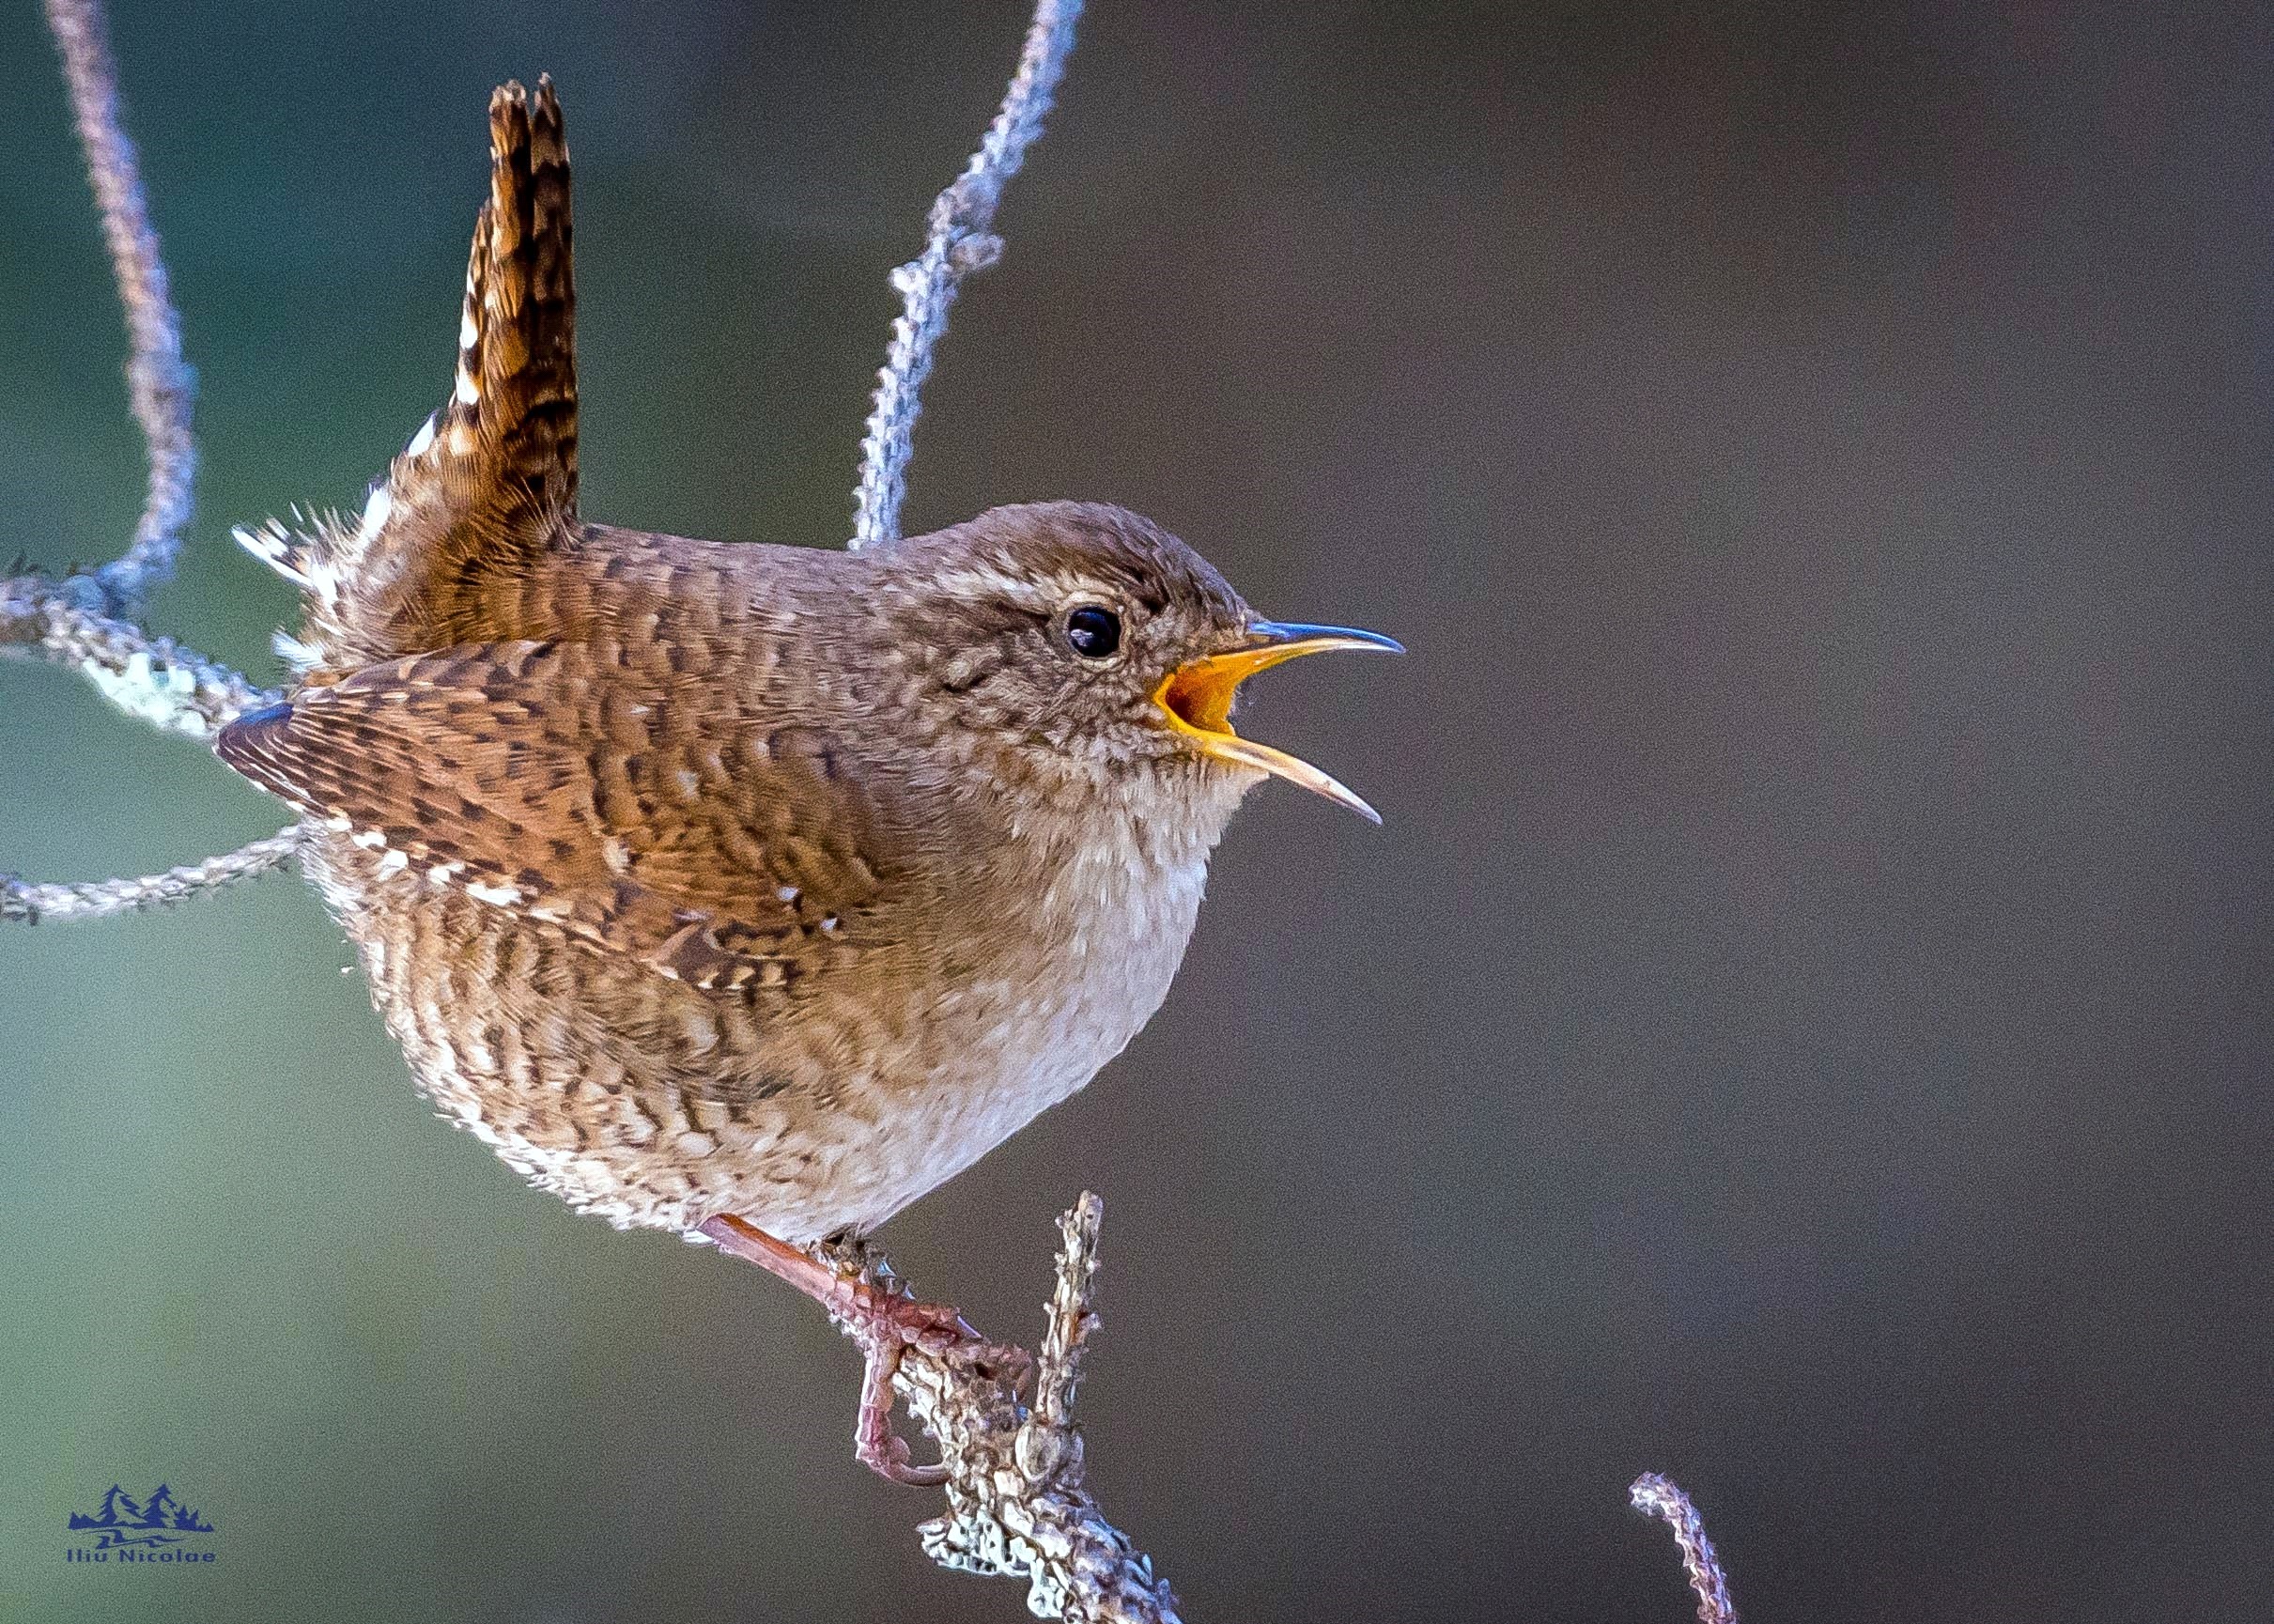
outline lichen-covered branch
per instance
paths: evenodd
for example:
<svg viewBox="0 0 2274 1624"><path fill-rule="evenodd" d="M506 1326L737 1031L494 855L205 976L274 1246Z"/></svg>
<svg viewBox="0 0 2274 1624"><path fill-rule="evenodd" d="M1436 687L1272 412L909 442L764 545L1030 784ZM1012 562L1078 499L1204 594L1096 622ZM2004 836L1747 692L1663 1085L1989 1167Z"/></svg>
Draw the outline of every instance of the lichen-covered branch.
<svg viewBox="0 0 2274 1624"><path fill-rule="evenodd" d="M1086 1340L1098 1324L1091 1301L1103 1202L1087 1192L1060 1220L1061 1250L1029 1404L1022 1401L1013 1376L984 1363L978 1344L958 1343L940 1353L912 1345L903 1356L894 1384L912 1414L939 1446L946 1475L947 1513L919 1528L925 1553L945 1568L1025 1580L1030 1613L1076 1624L1181 1624L1173 1596L1132 1541L1106 1521L1086 1485L1082 1437L1071 1417Z"/></svg>
<svg viewBox="0 0 2274 1624"><path fill-rule="evenodd" d="M1028 147L1038 137L1073 44L1082 0L1039 0L1015 72L999 111L964 172L936 201L929 215L927 243L919 257L891 272L891 286L903 296L904 314L895 319L862 445L852 548L898 540L914 426L935 348L946 330L949 312L964 276L996 263L1004 246L991 227L1006 182L1020 169Z"/></svg>
<svg viewBox="0 0 2274 1624"><path fill-rule="evenodd" d="M105 615L90 604L94 578L82 575L55 580L31 574L0 581L0 649L75 666L119 707L158 728L207 740L239 714L277 701L279 694L255 688L240 673L166 638L152 636L136 623Z"/></svg>
<svg viewBox="0 0 2274 1624"><path fill-rule="evenodd" d="M1668 1478L1651 1472L1637 1478L1629 1490L1631 1504L1637 1509L1663 1520L1672 1531L1681 1554L1685 1572L1698 1601L1697 1616L1701 1624L1738 1624L1738 1616L1728 1591L1726 1580L1701 1517L1684 1492Z"/></svg>

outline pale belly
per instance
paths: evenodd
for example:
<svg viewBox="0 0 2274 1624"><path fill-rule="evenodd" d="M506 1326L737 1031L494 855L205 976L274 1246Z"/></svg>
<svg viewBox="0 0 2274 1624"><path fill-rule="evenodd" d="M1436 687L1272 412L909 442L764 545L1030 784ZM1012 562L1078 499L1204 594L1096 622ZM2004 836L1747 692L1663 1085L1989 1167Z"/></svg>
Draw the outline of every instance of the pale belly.
<svg viewBox="0 0 2274 1624"><path fill-rule="evenodd" d="M793 1244L874 1227L964 1168L1087 1082L1130 1041L1164 998L1191 933L1204 877L1204 858L1162 870L1117 855L1054 874L1031 903L1071 921L1042 956L1010 952L996 966L981 943L967 955L985 968L950 982L913 966L852 1001L820 990L795 1007L765 1007L695 990L453 890L425 888L413 876L379 877L367 854L317 836L306 866L359 948L379 1010L440 1114L474 1133L534 1183L617 1226L688 1229L729 1212Z"/></svg>

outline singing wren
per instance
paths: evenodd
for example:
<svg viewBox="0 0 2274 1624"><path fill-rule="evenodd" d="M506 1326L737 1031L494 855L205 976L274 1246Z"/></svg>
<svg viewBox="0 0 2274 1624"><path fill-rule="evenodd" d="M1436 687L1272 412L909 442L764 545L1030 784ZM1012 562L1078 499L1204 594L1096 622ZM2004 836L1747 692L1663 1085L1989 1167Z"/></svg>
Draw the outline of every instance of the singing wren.
<svg viewBox="0 0 2274 1624"><path fill-rule="evenodd" d="M1230 705L1246 675L1322 649L1397 649L1378 634L1260 619L1209 563L1153 522L1109 504L1060 502L1001 507L936 534L857 551L695 540L591 522L579 517L569 169L557 96L542 79L534 97L508 84L490 101L491 186L474 230L453 391L351 518L240 531L240 539L303 590L303 630L279 643L299 670L289 702L239 719L219 735L221 759L302 814L303 866L356 945L377 1005L426 1095L534 1183L615 1224L709 1232L797 1278L798 1249L827 1235L871 1230L1092 1078L1161 1005L1193 928L1210 856L1244 794L1273 774L1373 814L1319 769L1234 733Z"/></svg>

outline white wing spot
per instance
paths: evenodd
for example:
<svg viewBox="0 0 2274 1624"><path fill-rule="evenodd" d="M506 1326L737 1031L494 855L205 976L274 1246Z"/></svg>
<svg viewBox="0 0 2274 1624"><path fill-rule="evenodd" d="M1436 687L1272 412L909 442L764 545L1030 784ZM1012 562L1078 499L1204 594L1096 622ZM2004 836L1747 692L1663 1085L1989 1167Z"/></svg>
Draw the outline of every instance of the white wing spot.
<svg viewBox="0 0 2274 1624"><path fill-rule="evenodd" d="M435 438L436 426L433 417L429 416L406 447L406 456L414 459L424 455L431 446Z"/></svg>
<svg viewBox="0 0 2274 1624"><path fill-rule="evenodd" d="M383 832L375 829L356 830L350 837L352 844L364 849L379 849L386 846L386 838Z"/></svg>
<svg viewBox="0 0 2274 1624"><path fill-rule="evenodd" d="M480 901L501 906L508 906L518 904L521 899L521 893L518 887L507 884L493 884L477 881L469 881L465 888L467 894Z"/></svg>
<svg viewBox="0 0 2274 1624"><path fill-rule="evenodd" d="M471 374L461 367L457 372L455 391L456 399L466 406L477 406L480 399L480 387Z"/></svg>
<svg viewBox="0 0 2274 1624"><path fill-rule="evenodd" d="M408 853L395 849L389 849L381 858L377 866L377 872L383 878L401 872L409 866L410 858Z"/></svg>

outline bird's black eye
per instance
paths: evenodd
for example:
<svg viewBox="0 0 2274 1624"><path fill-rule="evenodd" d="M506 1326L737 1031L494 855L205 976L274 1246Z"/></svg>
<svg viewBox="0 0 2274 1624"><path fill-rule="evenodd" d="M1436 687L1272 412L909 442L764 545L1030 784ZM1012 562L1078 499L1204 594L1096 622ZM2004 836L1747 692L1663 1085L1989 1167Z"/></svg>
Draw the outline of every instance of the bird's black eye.
<svg viewBox="0 0 2274 1624"><path fill-rule="evenodd" d="M1104 659L1113 655L1121 645L1122 626L1119 616L1109 610L1096 605L1083 605L1072 611L1066 617L1065 631L1067 641L1076 653L1088 658Z"/></svg>

